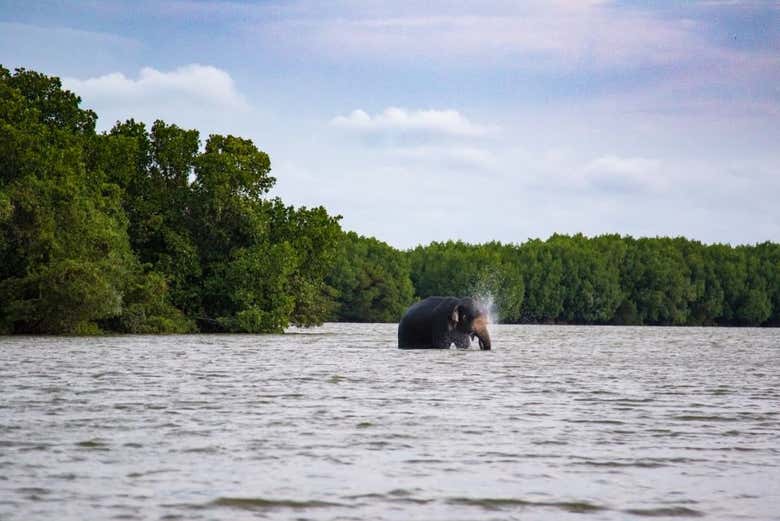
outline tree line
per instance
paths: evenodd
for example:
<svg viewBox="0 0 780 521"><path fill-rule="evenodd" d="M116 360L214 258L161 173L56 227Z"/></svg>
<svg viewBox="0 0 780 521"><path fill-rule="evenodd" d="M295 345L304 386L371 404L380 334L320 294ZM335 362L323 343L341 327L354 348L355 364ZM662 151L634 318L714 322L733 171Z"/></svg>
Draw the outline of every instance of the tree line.
<svg viewBox="0 0 780 521"><path fill-rule="evenodd" d="M581 235L555 235L546 240L530 240L522 244L505 244L494 242L476 245L456 241L436 242L407 251L399 251L373 239L347 234L348 246L340 250L339 258L344 267L334 271L327 281L338 290L336 319L351 321L395 321L411 301L431 295L472 295L492 304L496 316L502 323L722 326L780 326L780 244L768 242L752 246L709 245L683 238L635 238L616 235L604 235L591 238Z"/></svg>
<svg viewBox="0 0 780 521"><path fill-rule="evenodd" d="M605 235L589 238L579 234L574 236L554 235L545 241L531 240L519 245L495 243L471 245L460 242L434 243L416 248L405 254L410 260L410 278L419 296L441 293L492 296L501 322L516 323L609 324L624 325L710 325L739 326L780 325L780 244L768 242L752 246L707 245L683 238L638 238Z"/></svg>
<svg viewBox="0 0 780 521"><path fill-rule="evenodd" d="M339 219L322 208L294 208L267 194L274 185L269 157L250 140L230 135L211 135L203 142L198 132L156 120L150 127L130 119L98 134L95 112L81 107L79 96L62 88L60 79L20 68L12 73L0 66L0 333L94 334L99 333L278 332L290 325L309 326L328 320L394 323L413 300L431 295L472 295L491 300L502 323L527 323L711 325L780 325L780 245L769 242L753 246L708 245L682 238L635 238L610 235L595 237L556 235L545 241L531 240L521 244L437 242L402 252L378 240L342 230Z"/></svg>

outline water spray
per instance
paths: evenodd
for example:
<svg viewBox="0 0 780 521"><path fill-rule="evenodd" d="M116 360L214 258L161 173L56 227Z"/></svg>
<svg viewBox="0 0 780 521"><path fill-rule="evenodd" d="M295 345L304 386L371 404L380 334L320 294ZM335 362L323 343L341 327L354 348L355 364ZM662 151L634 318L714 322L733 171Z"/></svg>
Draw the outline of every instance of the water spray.
<svg viewBox="0 0 780 521"><path fill-rule="evenodd" d="M493 324L497 324L499 322L499 318L498 309L493 294L489 292L485 293L477 294L476 297L480 304L484 306L487 310L489 323Z"/></svg>
<svg viewBox="0 0 780 521"><path fill-rule="evenodd" d="M492 287L495 288L499 285L493 283L496 275L483 272L480 277L479 281L475 284L472 294L480 304L484 306L488 313L488 319L491 324L499 324L499 311Z"/></svg>

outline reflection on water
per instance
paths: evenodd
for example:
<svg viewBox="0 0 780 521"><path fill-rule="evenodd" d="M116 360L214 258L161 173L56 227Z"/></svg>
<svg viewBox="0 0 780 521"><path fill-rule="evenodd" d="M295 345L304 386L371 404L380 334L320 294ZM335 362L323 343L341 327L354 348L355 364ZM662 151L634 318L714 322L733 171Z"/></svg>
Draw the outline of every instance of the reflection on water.
<svg viewBox="0 0 780 521"><path fill-rule="evenodd" d="M614 519L639 518L777 519L780 502L780 330L493 326L494 350L402 351L395 348L395 325L332 325L280 336L198 336L79 338L0 338L0 519L318 519Z"/></svg>

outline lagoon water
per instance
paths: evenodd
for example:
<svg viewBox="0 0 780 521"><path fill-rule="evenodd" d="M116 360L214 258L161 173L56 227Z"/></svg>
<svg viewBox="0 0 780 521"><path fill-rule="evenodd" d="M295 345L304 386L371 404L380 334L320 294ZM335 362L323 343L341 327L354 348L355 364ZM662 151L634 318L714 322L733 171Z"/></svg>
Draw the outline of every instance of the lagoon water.
<svg viewBox="0 0 780 521"><path fill-rule="evenodd" d="M74 338L28 337L0 338L0 520L171 519L455 520L460 519L639 519L643 518L780 519L780 330L745 329L492 326L494 350L404 351L396 349L395 325L328 324L323 327L270 336L217 335Z"/></svg>

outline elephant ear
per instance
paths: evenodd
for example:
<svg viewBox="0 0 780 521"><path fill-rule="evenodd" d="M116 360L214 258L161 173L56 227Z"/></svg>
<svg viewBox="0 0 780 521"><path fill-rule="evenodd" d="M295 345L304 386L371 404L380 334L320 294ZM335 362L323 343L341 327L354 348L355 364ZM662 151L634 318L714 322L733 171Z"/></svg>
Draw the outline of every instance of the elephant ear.
<svg viewBox="0 0 780 521"><path fill-rule="evenodd" d="M453 309L451 314L449 318L449 323L451 328L454 328L458 323L460 318L459 313L459 307L457 304Z"/></svg>

